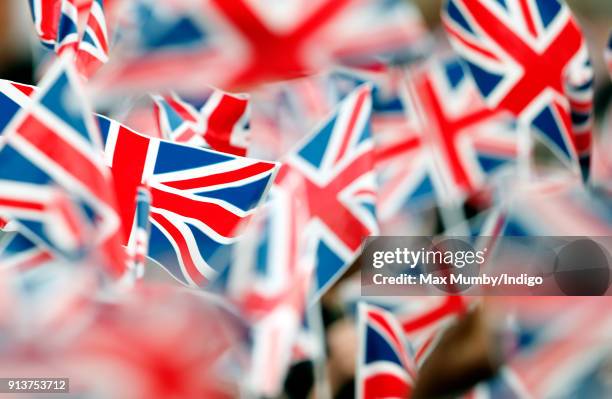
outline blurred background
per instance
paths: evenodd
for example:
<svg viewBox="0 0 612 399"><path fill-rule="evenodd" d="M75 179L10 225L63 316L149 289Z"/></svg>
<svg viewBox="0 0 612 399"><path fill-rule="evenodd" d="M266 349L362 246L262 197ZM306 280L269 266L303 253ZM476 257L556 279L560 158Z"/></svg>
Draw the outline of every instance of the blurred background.
<svg viewBox="0 0 612 399"><path fill-rule="evenodd" d="M432 297L419 301L419 312L436 320L431 325L445 324L444 333L437 336L437 344L420 372L413 394L415 398L459 397L486 398L540 397L518 394L510 370L552 398L597 398L612 397L612 315L610 298L501 298L470 301L449 308L446 297ZM196 345L191 351L199 351L202 360L212 357L216 346L225 347L241 341L242 328L230 315L217 316L218 309L200 308L180 294L164 292L160 294L143 290L120 311L106 304L93 335L112 327L120 339L142 350L134 358L152 348L160 350L144 360L153 372L144 377L135 373L127 378L166 381L174 378L178 385L213 379L215 391L198 390L177 393L168 387L168 396L163 396L164 384L153 385L151 397L234 397L240 395L235 386L213 373L200 372L186 353L176 354L173 348L182 347L184 334L192 342L207 342L211 345ZM321 301L324 344L325 361L321 364L311 360L297 361L290 370L280 397L295 398L332 397L337 398L355 398L354 382L358 341L355 323L355 302L359 295L359 281L355 277L359 267L359 259L348 274L329 291ZM42 59L40 46L31 22L28 2L21 0L1 0L0 5L0 78L28 84L36 84L38 61ZM612 100L612 86L602 54L612 28L612 0L567 0L585 33L595 69L595 102L596 124L603 124ZM445 41L440 25L441 0L413 0L437 40ZM80 336L75 342L75 348L87 348L84 353L92 354L91 346L106 344L97 350L107 350L120 357L126 348L113 346L114 335L110 334L90 340ZM133 343L135 335L147 336L147 326L177 323L178 327L155 342ZM146 280L157 282L164 287L174 281L158 268L148 268ZM71 372L78 371L80 359L77 350L68 354L70 361L62 366ZM99 387L100 397L130 397L130 391L108 391ZM97 385L95 379L84 375L83 384ZM168 359L174 360L167 369L156 369L156 364L167 364ZM322 373L326 375L324 389L317 386ZM220 375L240 375L240 370L232 369ZM105 377L113 378L111 358ZM0 360L1 371L11 366ZM182 311L175 314L172 306L181 307ZM65 300L69 301L80 295L76 293ZM54 367L52 360L42 366ZM223 320L218 325L209 320ZM411 320L407 309L406 323ZM21 365L27 370L33 364ZM425 221L435 225L433 218Z"/></svg>

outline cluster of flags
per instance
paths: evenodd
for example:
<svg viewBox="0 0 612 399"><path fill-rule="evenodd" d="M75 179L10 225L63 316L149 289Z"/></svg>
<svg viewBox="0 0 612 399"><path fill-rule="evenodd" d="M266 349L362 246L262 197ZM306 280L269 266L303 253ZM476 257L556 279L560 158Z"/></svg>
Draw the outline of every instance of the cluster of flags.
<svg viewBox="0 0 612 399"><path fill-rule="evenodd" d="M248 125L250 112L248 95L233 95L216 89L199 110L188 102L182 99L174 93L164 96L155 95L155 110L159 131L165 139L172 141L210 148L223 152L245 156L248 148L249 132Z"/></svg>
<svg viewBox="0 0 612 399"><path fill-rule="evenodd" d="M352 63L370 63L379 55L389 58L396 56L411 57L414 52L421 52L415 45L426 33L425 25L414 6L401 0L373 1L350 0L292 1L279 5L239 0L228 2L215 0L202 2L186 0L159 3L151 0L128 1L122 10L128 14L118 22L117 29L130 38L124 42L118 57L114 57L99 78L98 86L114 91L173 88L196 94L210 84L230 89L240 88L268 81L300 77L319 71L339 60Z"/></svg>
<svg viewBox="0 0 612 399"><path fill-rule="evenodd" d="M445 0L440 14L450 46L428 31L416 6L401 0L295 0L273 4L249 1L30 0L34 32L53 55L42 67L43 78L36 87L0 79L0 279L11 280L9 291L31 310L56 299L57 309L38 330L59 332L55 355L67 347L62 334L75 337L63 369L79 374L74 366L80 361L117 379L121 369L140 382L109 388L107 394L122 397L231 397L242 394L278 396L292 363L308 357L325 375L325 335L321 321L321 300L331 289L356 280L347 270L358 262L366 238L377 234L434 235L450 230L495 241L506 235L609 234L612 227L609 170L590 172L592 151L608 159L610 139L594 140L594 73L584 37L568 6L561 0ZM388 302L359 296L355 320L358 335L354 390L359 398L409 397L428 358L447 329L480 301L456 296L391 298ZM497 391L548 398L556 388L544 384L556 355L554 339L533 351L522 348L495 381L478 385L467 397L494 397ZM563 342L563 354L594 349L604 338L594 333L587 345ZM12 332L0 335L0 350L24 329L20 320ZM161 289L151 281L163 269L175 280ZM126 111L142 114L144 132L131 125ZM604 55L612 76L612 36ZM82 370L83 385L97 385ZM152 313L138 311L159 304Z"/></svg>
<svg viewBox="0 0 612 399"><path fill-rule="evenodd" d="M84 77L92 76L100 67L108 61L109 47L109 34L106 19L104 13L104 0L30 0L31 12L36 31L41 43L59 55L68 52L73 59L78 70Z"/></svg>
<svg viewBox="0 0 612 399"><path fill-rule="evenodd" d="M590 157L593 72L584 38L568 7L560 1L511 2L503 3L495 1L448 1L443 10L443 23L453 46L464 60L472 75L481 94L489 106L509 111L522 123L529 124L536 130L555 153L565 160L582 169L583 176L587 179Z"/></svg>

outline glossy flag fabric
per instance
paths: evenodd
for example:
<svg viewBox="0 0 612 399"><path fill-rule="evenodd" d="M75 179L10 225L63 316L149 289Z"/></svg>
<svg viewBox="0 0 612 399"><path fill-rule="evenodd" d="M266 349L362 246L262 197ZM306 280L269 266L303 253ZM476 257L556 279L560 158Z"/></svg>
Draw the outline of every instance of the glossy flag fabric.
<svg viewBox="0 0 612 399"><path fill-rule="evenodd" d="M431 206L435 203L443 205L459 203L469 196L487 187L500 173L515 170L519 154L518 131L511 115L502 110L490 110L481 101L470 76L465 73L463 65L455 57L431 61L427 66L411 69L403 80L398 105L405 114L406 122L402 130L393 129L382 131L378 137L377 160L380 166L381 190L379 200L382 209L391 214L398 211L403 207L409 208Z"/></svg>
<svg viewBox="0 0 612 399"><path fill-rule="evenodd" d="M535 130L538 135L560 159L581 173L586 181L589 173L592 129L593 73L585 41L578 25L565 2L557 0L507 0L503 1L487 0L450 0L445 3L442 14L443 24L454 47L464 60L488 106L494 109L504 109L519 117L520 121Z"/></svg>
<svg viewBox="0 0 612 399"><path fill-rule="evenodd" d="M126 22L119 27L130 39L118 44L121 49L113 58L97 83L105 91L177 89L182 93L198 95L208 84L228 90L238 90L264 82L290 79L316 73L338 61L354 63L375 61L377 56L411 54L428 33L417 9L409 3L397 0L378 1L366 0L290 0L281 2L254 2L247 0L161 1L139 0L130 2Z"/></svg>
<svg viewBox="0 0 612 399"><path fill-rule="evenodd" d="M151 197L150 214L151 229L148 255L172 274L180 282L191 287L202 287L227 266L229 249L239 236L239 229L250 217L266 194L276 169L276 164L176 143L139 134L113 120L99 116L98 121L105 145L104 156L113 176L125 236L129 236L136 209L135 199L138 187L143 184L149 185Z"/></svg>
<svg viewBox="0 0 612 399"><path fill-rule="evenodd" d="M309 213L302 233L315 243L315 300L326 291L358 256L365 238L377 232L375 201L376 180L374 170L374 145L371 133L370 119L371 111L371 88L366 84L356 89L340 103L334 111L323 123L321 127L308 136L285 157L274 184L281 189L298 186L304 194Z"/></svg>
<svg viewBox="0 0 612 399"><path fill-rule="evenodd" d="M359 350L356 378L356 397L362 399L387 398L406 398L410 396L413 389L416 376L416 371L413 356L399 323L391 313L379 307L361 302L359 306L358 324Z"/></svg>
<svg viewBox="0 0 612 399"><path fill-rule="evenodd" d="M249 138L249 127L250 111L248 94L232 94L216 89L199 109L174 93L167 95L157 95L153 96L155 103L155 113L159 130L164 138L173 141L213 149L219 151L242 156L246 156Z"/></svg>
<svg viewBox="0 0 612 399"><path fill-rule="evenodd" d="M117 195L122 226L120 240L123 245L136 244L134 225L138 187L154 182L150 187L152 198L150 246L156 248L150 256L168 270L178 281L191 286L202 286L227 265L229 248L239 235L239 229L248 219L267 192L277 165L272 162L264 162L171 142L141 135L108 118L98 115L97 120L104 144L106 165L111 167L115 189L108 191ZM5 89L2 99L6 105L0 115L0 126L6 126L15 114L30 101L29 96L36 92L36 88L4 81ZM140 249L147 243L141 240Z"/></svg>
<svg viewBox="0 0 612 399"><path fill-rule="evenodd" d="M97 249L101 249L98 254L116 277L124 270L121 229L110 174L103 161L101 136L86 101L80 91L80 80L70 65L58 61L42 82L42 89L33 94L31 90L3 80L1 98L3 102L0 160L3 172L0 178L3 216L19 225L18 231L61 258L76 259L89 255ZM32 94L31 99L25 93Z"/></svg>
<svg viewBox="0 0 612 399"><path fill-rule="evenodd" d="M108 61L109 47L109 37L107 25L104 13L104 5L103 0L29 0L32 17L36 31L42 44L59 55L68 53L80 73L86 77L92 76L102 65Z"/></svg>

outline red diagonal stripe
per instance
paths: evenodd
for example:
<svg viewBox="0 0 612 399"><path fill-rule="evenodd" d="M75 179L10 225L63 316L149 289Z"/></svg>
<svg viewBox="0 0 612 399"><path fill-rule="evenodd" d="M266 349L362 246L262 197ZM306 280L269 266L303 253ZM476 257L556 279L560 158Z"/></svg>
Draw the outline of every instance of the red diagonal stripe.
<svg viewBox="0 0 612 399"><path fill-rule="evenodd" d="M186 143L190 141L196 134L191 126L188 126L179 134L174 138L174 141L182 143ZM185 126L186 121L182 123L181 127Z"/></svg>
<svg viewBox="0 0 612 399"><path fill-rule="evenodd" d="M421 143L421 138L416 136L410 138L406 140L401 141L388 146L377 148L375 150L375 157L376 161L382 163L387 162L396 157L401 156L406 156L408 151L414 150L420 147Z"/></svg>
<svg viewBox="0 0 612 399"><path fill-rule="evenodd" d="M100 23L105 23L105 21L100 21L91 13L90 13L87 24L90 29L92 30L101 47L101 50L106 54L108 54L108 46L107 39L104 33L104 31Z"/></svg>
<svg viewBox="0 0 612 399"><path fill-rule="evenodd" d="M201 221L220 235L226 237L234 237L238 226L245 218L239 216L218 204L200 201L171 193L153 187L151 188L152 202L152 207L163 209L184 217Z"/></svg>
<svg viewBox="0 0 612 399"><path fill-rule="evenodd" d="M172 95L168 95L163 97L163 98L168 104L177 114L181 116L182 119L193 122L197 122L197 118L189 107L181 101L177 101Z"/></svg>
<svg viewBox="0 0 612 399"><path fill-rule="evenodd" d="M45 208L43 204L39 202L35 202L16 199L10 198L4 198L0 196L0 207L14 208L19 209L25 209L23 210L42 212ZM2 227L5 225L3 223Z"/></svg>
<svg viewBox="0 0 612 399"><path fill-rule="evenodd" d="M34 3L40 6L39 13L40 11L40 20L41 38L46 41L54 41L57 37L57 32L61 10L61 1L36 0Z"/></svg>
<svg viewBox="0 0 612 399"><path fill-rule="evenodd" d="M34 148L54 162L61 168L63 172L70 175L77 180L97 197L102 201L108 198L107 185L100 169L84 154L77 150L74 145L57 134L55 130L47 126L32 115L29 115L16 130L16 133L31 144Z"/></svg>
<svg viewBox="0 0 612 399"><path fill-rule="evenodd" d="M403 332L410 333L422 329L434 323L439 321L445 317L454 314L462 314L465 310L465 305L461 297L455 296L449 296L445 299L444 303L428 312L412 318L402 323Z"/></svg>
<svg viewBox="0 0 612 399"><path fill-rule="evenodd" d="M46 262L51 260L54 257L48 252L38 248L31 251L33 252L26 258L21 260L15 267L20 271L25 271L41 265Z"/></svg>
<svg viewBox="0 0 612 399"><path fill-rule="evenodd" d="M231 144L231 136L236 124L244 114L248 104L248 100L231 96L226 94L223 94L217 106L208 118L207 130L204 136L206 141L215 149L221 151L234 148ZM243 149L239 149L240 154L246 151ZM222 146L225 148L218 148Z"/></svg>
<svg viewBox="0 0 612 399"><path fill-rule="evenodd" d="M483 47L472 42L468 40L464 37L464 34L456 30L454 26L447 21L444 17L442 20L445 28L450 34L453 38L459 41L462 45L483 56L494 60L499 62L499 58L493 53Z"/></svg>
<svg viewBox="0 0 612 399"><path fill-rule="evenodd" d="M519 2L522 14L527 26L528 30L535 39L537 37L537 33L535 24L532 13L530 11L528 0L519 0Z"/></svg>
<svg viewBox="0 0 612 399"><path fill-rule="evenodd" d="M369 91L363 88L358 94L347 125L345 130L342 134L343 140L341 144L335 160L336 164L344 156L346 152L350 142L354 138L355 134L354 130L358 119L361 114L363 110L364 103L369 93Z"/></svg>
<svg viewBox="0 0 612 399"><path fill-rule="evenodd" d="M302 174L298 167L286 164L281 168L274 183L282 187L284 182L291 182L293 176L302 180L309 203L310 219L318 218L323 223L353 252L358 250L363 240L370 232L369 228L360 221L338 198L339 193L358 178L372 169L373 165L373 152L364 152L349 165L341 171L325 186L320 186Z"/></svg>
<svg viewBox="0 0 612 399"><path fill-rule="evenodd" d="M257 162L257 163L238 169L226 172L193 178L189 179L172 181L168 182L163 182L164 185L178 189L194 189L219 185L235 182L266 172L270 171L274 168L274 164L262 162Z"/></svg>
<svg viewBox="0 0 612 399"><path fill-rule="evenodd" d="M177 245L179 252L177 255L182 261L183 267L191 279L196 285L201 286L207 281L206 277L201 274L193 261L193 259L190 255L190 250L187 243L180 230L171 222L161 214L152 211L151 216L155 222L167 232L171 236L173 241Z"/></svg>

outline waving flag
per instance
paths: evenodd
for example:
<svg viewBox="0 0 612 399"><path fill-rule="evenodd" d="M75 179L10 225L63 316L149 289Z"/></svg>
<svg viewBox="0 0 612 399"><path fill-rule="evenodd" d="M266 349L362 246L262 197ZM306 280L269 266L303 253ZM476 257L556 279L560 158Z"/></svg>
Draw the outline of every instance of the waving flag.
<svg viewBox="0 0 612 399"><path fill-rule="evenodd" d="M591 140L590 122L586 128L584 122L589 120L592 109L592 95L593 73L584 39L569 9L563 1L553 0L521 1L515 0L500 2L492 0L448 0L443 11L443 23L454 47L463 57L488 105L496 109L506 109L537 130L541 137L560 158L580 167L584 177L588 176Z"/></svg>
<svg viewBox="0 0 612 399"><path fill-rule="evenodd" d="M14 223L10 223L8 219L0 217L0 230L7 233L3 238L0 244L0 267L9 267L21 270L32 268L53 258L47 249L42 248L33 241L29 239L21 233L15 231L16 227ZM0 131L4 132L5 128L22 107L26 106L30 101L29 96L34 92L34 88L30 86L7 81L0 81L0 127ZM2 142L3 138L0 134L0 146Z"/></svg>
<svg viewBox="0 0 612 399"><path fill-rule="evenodd" d="M60 14L58 23L54 49L57 54L61 55L64 51L71 50L76 53L79 41L78 20L78 12L74 0L62 0L60 3Z"/></svg>
<svg viewBox="0 0 612 399"><path fill-rule="evenodd" d="M431 165L432 158L425 149L422 124L415 110L407 110L406 107L410 105L402 95L405 88L403 70L386 67L375 71L360 69L343 69L333 74L329 79L333 92L330 96L342 97L359 84L369 82L374 84L372 95L372 128L375 145L375 159L378 185L377 200L377 217L386 226L392 218L396 220L399 211L409 202L412 211L420 210L427 205L434 205L434 187L430 179L433 169Z"/></svg>
<svg viewBox="0 0 612 399"><path fill-rule="evenodd" d="M511 119L502 112L488 110L478 99L471 79L465 75L461 64L455 59L444 61L437 67L430 68L428 72L416 73L409 82L409 94L418 104L413 109L422 112L421 116L423 127L427 132L427 138L433 150L432 154L442 178L445 192L452 197L459 197L473 193L484 185L486 174L492 174L501 166L506 165L515 160L517 156L517 134Z"/></svg>
<svg viewBox="0 0 612 399"><path fill-rule="evenodd" d="M439 339L450 324L467 309L465 301L462 297L456 296L447 296L433 297L411 298L414 300L408 301L402 306L399 306L394 312L408 341L411 345L415 352L414 357L415 364L419 367L421 366L435 347Z"/></svg>
<svg viewBox="0 0 612 399"><path fill-rule="evenodd" d="M305 199L309 212L303 233L316 243L315 275L316 279L316 297L322 294L342 273L359 254L363 240L368 236L377 232L377 226L375 214L375 185L373 145L370 125L371 99L369 86L365 85L357 89L345 99L325 122L321 129L309 136L293 151L287 155L275 181L276 186L288 188L289 182L299 181L305 192Z"/></svg>
<svg viewBox="0 0 612 399"><path fill-rule="evenodd" d="M392 313L402 332L402 335L412 350L412 360L415 368L419 369L436 346L439 339L449 326L467 311L467 302L465 298L458 296L441 296L419 297L414 296L409 298L395 297L367 297L368 305L380 308ZM354 313L359 306L359 301L363 301L359 285L355 293L345 297L345 306L349 312ZM361 283L356 281L357 286Z"/></svg>
<svg viewBox="0 0 612 399"><path fill-rule="evenodd" d="M131 88L177 88L183 93L196 93L209 84L231 90L273 80L283 80L315 73L338 60L351 62L372 61L375 56L411 53L427 32L423 21L415 7L404 1L396 0L377 1L369 0L319 0L315 1L293 0L282 2L255 2L244 0L225 1L217 0L194 2L190 0L170 1L139 0L132 2L134 19L123 27L135 37L134 42L126 43L126 49L112 61L112 69L98 82L104 89L113 90Z"/></svg>
<svg viewBox="0 0 612 399"><path fill-rule="evenodd" d="M109 47L109 38L108 29L104 13L103 0L93 0L90 8L86 24L82 35L83 35L78 47L76 63L78 70L85 76L90 77L104 64L108 61Z"/></svg>
<svg viewBox="0 0 612 399"><path fill-rule="evenodd" d="M364 303L359 304L358 332L360 341L359 346L359 356L356 377L356 397L362 399L387 398L409 398L415 383L416 370L412 356L401 328L394 316L390 313L378 307Z"/></svg>
<svg viewBox="0 0 612 399"><path fill-rule="evenodd" d="M296 343L302 320L305 315L307 297L311 284L313 263L301 231L307 216L303 196L296 195L300 187L294 186L292 191L274 189L270 199L247 227L242 240L236 244L233 250L233 261L213 284L213 289L220 290L239 308L242 313L253 324L252 379L249 383L250 388L259 395L272 396L278 395L292 359L292 349Z"/></svg>
<svg viewBox="0 0 612 399"><path fill-rule="evenodd" d="M36 31L42 43L51 49L55 48L55 44L58 37L58 25L61 12L61 0L55 0L51 1L45 0L30 0L30 7L32 16Z"/></svg>
<svg viewBox="0 0 612 399"><path fill-rule="evenodd" d="M102 0L30 0L31 11L37 33L43 45L53 50L59 55L68 51L72 52L77 69L83 76L90 77L103 64L107 62L109 49L108 44L108 35Z"/></svg>
<svg viewBox="0 0 612 399"><path fill-rule="evenodd" d="M2 114L2 138L0 152L0 162L3 166L0 178L0 214L18 224L20 230L32 240L62 257L78 258L98 246L102 248L101 252L112 273L117 275L123 272L123 250L120 245L120 223L113 194L111 177L103 163L101 155L102 146L97 128L84 99L78 90L79 80L70 67L64 68L63 63L58 62L45 78L42 89L30 99L21 96L19 87L4 81L2 87L8 91L0 96L6 107Z"/></svg>
<svg viewBox="0 0 612 399"><path fill-rule="evenodd" d="M301 230L307 221L307 206L302 197L295 195L299 187L293 184L293 191L284 190L273 187L269 201L265 203L260 211L245 230L243 239L233 247L232 265L223 271L215 281L212 288L231 298L242 310L249 319L258 319L268 311L296 295L302 297L298 302L304 302L307 292L303 290L296 294L296 285L307 289L312 265L308 263L308 252ZM298 323L301 319L303 308L298 312ZM306 285L300 285L302 280Z"/></svg>
<svg viewBox="0 0 612 399"><path fill-rule="evenodd" d="M111 167L125 236L129 237L136 209L134 201L139 186L145 182L150 187L151 201L150 216L151 228L149 248L149 256L160 264L180 282L190 286L201 287L227 265L227 257L220 255L237 239L239 226L248 219L267 191L276 167L276 163L264 162L170 142L141 135L114 121L104 117L99 117L99 123L105 143L105 154L107 165Z"/></svg>
<svg viewBox="0 0 612 399"><path fill-rule="evenodd" d="M181 143L195 145L245 157L248 144L249 110L249 100L247 95L233 95L219 90L215 90L200 110L180 98L175 94L164 96L154 95L155 109L159 130L164 138Z"/></svg>
<svg viewBox="0 0 612 399"><path fill-rule="evenodd" d="M495 174L514 165L518 154L518 135L511 116L503 111L488 110L479 98L473 83L456 58L429 63L426 67L411 71L405 79L394 108L403 110L406 119L403 126L397 124L391 129L381 129L377 134L377 163L380 169L381 187L379 198L380 208L385 210L385 217L389 217L407 205L413 208L433 203L436 197L441 202L461 200L483 188Z"/></svg>

